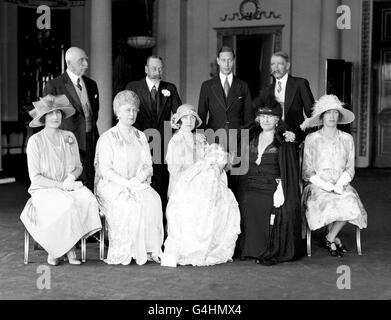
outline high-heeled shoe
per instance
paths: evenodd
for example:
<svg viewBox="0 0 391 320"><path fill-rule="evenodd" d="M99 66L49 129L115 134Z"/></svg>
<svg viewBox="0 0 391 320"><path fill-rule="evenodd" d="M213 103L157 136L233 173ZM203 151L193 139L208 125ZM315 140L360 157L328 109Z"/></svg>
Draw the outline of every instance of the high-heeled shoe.
<svg viewBox="0 0 391 320"><path fill-rule="evenodd" d="M47 262L50 265L55 266L59 264L59 259L52 258L50 255L48 255Z"/></svg>
<svg viewBox="0 0 391 320"><path fill-rule="evenodd" d="M76 254L74 248L72 248L67 254L67 256L69 264L76 265L80 265L81 263L81 261L76 258Z"/></svg>
<svg viewBox="0 0 391 320"><path fill-rule="evenodd" d="M338 251L340 251L342 253L347 253L348 251L348 249L346 247L338 237L335 238L335 243L337 247Z"/></svg>
<svg viewBox="0 0 391 320"><path fill-rule="evenodd" d="M341 252L337 249L337 244L336 246L335 242L331 242L326 238L325 237L326 245L327 247L331 256L337 257L341 257L343 256Z"/></svg>

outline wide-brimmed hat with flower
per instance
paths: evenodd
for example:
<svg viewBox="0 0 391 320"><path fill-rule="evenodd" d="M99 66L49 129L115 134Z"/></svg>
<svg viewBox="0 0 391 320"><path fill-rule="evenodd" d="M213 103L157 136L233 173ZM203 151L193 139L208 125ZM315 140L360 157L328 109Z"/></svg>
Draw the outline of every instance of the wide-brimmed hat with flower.
<svg viewBox="0 0 391 320"><path fill-rule="evenodd" d="M320 116L325 112L329 110L337 110L341 116L339 117L338 124L346 124L350 123L354 121L355 117L354 113L347 109L343 107L344 103L339 100L337 96L329 94L325 94L320 99L315 102L312 113L311 117L306 119L300 126L301 130L305 130L309 128L316 127L323 125L323 122Z"/></svg>
<svg viewBox="0 0 391 320"><path fill-rule="evenodd" d="M195 127L198 128L202 123L202 121L199 116L195 110L194 106L193 106L189 104L184 104L180 106L179 106L175 114L172 116L171 121L171 127L175 129L179 129L181 127L178 123L181 118L185 116L190 115L194 116L196 119L196 123Z"/></svg>
<svg viewBox="0 0 391 320"><path fill-rule="evenodd" d="M30 127L39 127L44 125L40 120L43 116L55 110L61 110L63 113L63 119L67 118L71 116L75 113L75 109L70 103L68 99L65 95L61 95L55 96L49 94L39 100L40 101L33 102L34 109L28 112L33 119L29 124Z"/></svg>

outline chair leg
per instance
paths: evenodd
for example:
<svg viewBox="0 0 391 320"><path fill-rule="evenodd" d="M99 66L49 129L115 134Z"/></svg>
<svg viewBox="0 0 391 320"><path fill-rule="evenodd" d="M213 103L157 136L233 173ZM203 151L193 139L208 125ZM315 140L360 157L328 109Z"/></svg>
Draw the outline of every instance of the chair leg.
<svg viewBox="0 0 391 320"><path fill-rule="evenodd" d="M361 244L361 239L360 228L356 226L356 237L357 249L358 255L362 255Z"/></svg>
<svg viewBox="0 0 391 320"><path fill-rule="evenodd" d="M102 229L100 231L100 260L103 261L104 259L104 252L105 234L105 219L103 216L102 221Z"/></svg>
<svg viewBox="0 0 391 320"><path fill-rule="evenodd" d="M82 262L85 262L86 260L86 237L83 237L81 240L81 254Z"/></svg>
<svg viewBox="0 0 391 320"><path fill-rule="evenodd" d="M28 229L25 229L24 236L24 264L28 264L29 262L29 234L27 230Z"/></svg>
<svg viewBox="0 0 391 320"><path fill-rule="evenodd" d="M307 256L311 257L311 231L309 227L307 226L306 232L307 244Z"/></svg>

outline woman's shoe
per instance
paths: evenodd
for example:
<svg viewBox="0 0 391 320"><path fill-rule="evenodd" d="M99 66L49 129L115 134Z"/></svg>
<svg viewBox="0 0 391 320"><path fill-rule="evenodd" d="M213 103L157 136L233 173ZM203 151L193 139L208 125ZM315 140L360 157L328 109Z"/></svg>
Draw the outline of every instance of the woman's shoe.
<svg viewBox="0 0 391 320"><path fill-rule="evenodd" d="M347 253L348 251L348 249L346 247L339 238L336 237L335 239L335 243L337 247L338 251L340 251L342 253Z"/></svg>
<svg viewBox="0 0 391 320"><path fill-rule="evenodd" d="M342 253L337 249L337 245L333 242L328 241L326 237L326 245L329 251L331 256L338 257L342 257Z"/></svg>
<svg viewBox="0 0 391 320"><path fill-rule="evenodd" d="M54 266L58 265L59 262L58 259L53 258L49 255L48 254L47 262L49 265L53 265Z"/></svg>
<svg viewBox="0 0 391 320"><path fill-rule="evenodd" d="M147 256L147 261L152 261L159 264L161 263L161 259L157 256L155 256L150 253L148 253Z"/></svg>
<svg viewBox="0 0 391 320"><path fill-rule="evenodd" d="M69 264L76 265L80 265L81 263L81 261L77 259L76 258L76 254L73 248L67 253L67 256Z"/></svg>

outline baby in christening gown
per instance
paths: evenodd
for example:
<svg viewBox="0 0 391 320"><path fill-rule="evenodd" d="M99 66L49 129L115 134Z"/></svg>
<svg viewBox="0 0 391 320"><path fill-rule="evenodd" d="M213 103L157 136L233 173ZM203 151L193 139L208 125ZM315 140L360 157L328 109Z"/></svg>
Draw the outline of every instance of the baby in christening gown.
<svg viewBox="0 0 391 320"><path fill-rule="evenodd" d="M179 130L173 137L169 143L166 159L170 175L169 200L166 211L168 227L168 236L164 244L164 253L162 259L162 265L176 266L178 264L200 266L213 265L230 261L233 255L236 241L240 231L240 214L237 202L232 192L227 185L227 176L223 169L227 163L227 153L219 146L215 144L208 145L203 135L189 131Z"/></svg>

